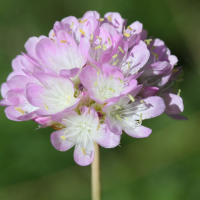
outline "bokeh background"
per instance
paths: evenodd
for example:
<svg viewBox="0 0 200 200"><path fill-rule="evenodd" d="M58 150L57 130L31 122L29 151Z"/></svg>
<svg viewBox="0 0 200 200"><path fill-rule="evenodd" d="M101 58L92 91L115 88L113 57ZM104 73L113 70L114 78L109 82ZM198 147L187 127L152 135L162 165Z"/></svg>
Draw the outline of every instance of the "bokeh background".
<svg viewBox="0 0 200 200"><path fill-rule="evenodd" d="M121 13L122 17L128 19L128 24L138 20L143 23L145 29L149 30L149 35L163 39L173 54L177 55L179 59L179 65L183 66L184 72L184 80L180 85L181 95L184 100L185 108L184 115L188 117L189 121L175 121L165 115L149 120L144 121L144 125L153 129L151 136L144 139L135 139L123 134L121 146L114 149L101 149L101 165L102 199L107 200L198 200L200 195L200 0L195 0L97 0L0 0L0 83L5 82L7 76L11 71L11 60L17 55L24 51L24 44L29 37L34 36L47 35L54 23L69 15L80 17L88 10L96 10L103 16L106 12L113 11ZM53 130L49 128L36 130L37 126L34 122L12 122L5 117L4 108L0 107L0 199L5 200L91 200L90 191L90 166L80 167L73 161L73 149L63 153L56 150L52 147L49 136Z"/></svg>

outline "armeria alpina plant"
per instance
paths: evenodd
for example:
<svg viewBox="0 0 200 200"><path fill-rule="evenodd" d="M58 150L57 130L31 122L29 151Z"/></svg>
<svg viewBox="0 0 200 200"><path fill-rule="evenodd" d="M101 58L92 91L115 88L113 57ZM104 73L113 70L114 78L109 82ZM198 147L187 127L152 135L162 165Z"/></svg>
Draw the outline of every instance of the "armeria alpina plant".
<svg viewBox="0 0 200 200"><path fill-rule="evenodd" d="M98 145L107 148L113 148L119 145L122 132L139 139L151 135L151 129L141 125L143 120L159 116L164 112L173 118L182 120L187 119L180 115L184 108L182 99L180 95L180 90L174 87L180 81L181 67L175 67L178 61L177 57L171 54L163 41L159 39L148 39L146 31L141 23L137 21L127 26L127 21L118 13L107 13L102 19L97 11L87 11L81 19L72 16L64 18L61 22L56 22L48 37L44 36L29 38L25 45L26 53L17 56L12 62L13 71L8 75L7 82L2 84L1 93L4 99L0 101L0 105L6 107L5 112L9 120L20 121L34 120L41 128L50 126L56 130L51 135L51 143L58 151L66 151L75 145L74 158L76 163L83 166L91 164L95 156L98 163ZM94 199L100 199L99 190L95 183L99 181L97 176L94 181ZM93 167L94 173L98 173L98 168ZM94 146L97 151L95 155Z"/></svg>

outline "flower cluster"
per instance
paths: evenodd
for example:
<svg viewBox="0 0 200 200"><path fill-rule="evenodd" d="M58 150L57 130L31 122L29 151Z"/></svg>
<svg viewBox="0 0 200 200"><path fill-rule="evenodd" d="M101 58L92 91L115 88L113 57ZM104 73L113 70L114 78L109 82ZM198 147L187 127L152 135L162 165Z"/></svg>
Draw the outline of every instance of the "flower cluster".
<svg viewBox="0 0 200 200"><path fill-rule="evenodd" d="M186 119L179 114L183 111L183 102L179 91L174 87L181 79L181 67L175 67L178 60L170 51L160 39L147 39L147 31L143 29L143 25L137 21L127 26L127 21L121 17L119 13L109 12L102 19L97 11L87 11L81 19L72 16L64 18L61 22L56 22L48 37L44 36L29 38L25 45L26 53L17 56L12 62L13 71L8 75L7 82L2 84L1 91L3 98L0 102L0 106L5 106L5 113L10 120L19 121L33 120L38 123L40 127L53 127L56 131L51 134L51 142L58 151L66 151L75 145L74 158L79 165L88 165L93 161L94 155L93 141L106 148L112 148L119 145L122 132L136 138L142 138L150 135L152 129L142 126L142 121L160 115L164 112L175 119Z"/></svg>

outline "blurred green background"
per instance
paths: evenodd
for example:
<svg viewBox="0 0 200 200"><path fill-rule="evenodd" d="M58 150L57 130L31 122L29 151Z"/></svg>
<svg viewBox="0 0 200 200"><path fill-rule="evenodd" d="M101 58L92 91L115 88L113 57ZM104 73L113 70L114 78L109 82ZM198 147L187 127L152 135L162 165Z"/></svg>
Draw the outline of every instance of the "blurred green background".
<svg viewBox="0 0 200 200"><path fill-rule="evenodd" d="M138 20L143 23L145 29L149 30L149 35L163 39L173 54L177 55L179 59L179 65L183 66L184 72L184 82L180 83L181 95L184 100L185 108L184 115L188 117L190 121L175 121L164 115L144 122L145 125L153 129L151 136L144 139L135 139L123 134L121 146L114 149L101 149L101 166L102 200L199 200L200 191L200 105L200 0L195 0L117 0L113 1L109 0L33 0L0 0L0 83L5 82L7 76L11 71L11 60L17 55L24 50L23 45L29 37L34 36L47 35L54 23L69 15L80 17L88 10L96 10L103 16L107 11L119 12L123 18L128 19L128 24ZM54 149L50 142L50 135L53 130L49 128L36 130L37 126L34 122L12 122L5 117L4 108L0 107L0 118L1 135L0 144L0 200L90 200L90 166L80 167L73 161L73 149L63 153Z"/></svg>

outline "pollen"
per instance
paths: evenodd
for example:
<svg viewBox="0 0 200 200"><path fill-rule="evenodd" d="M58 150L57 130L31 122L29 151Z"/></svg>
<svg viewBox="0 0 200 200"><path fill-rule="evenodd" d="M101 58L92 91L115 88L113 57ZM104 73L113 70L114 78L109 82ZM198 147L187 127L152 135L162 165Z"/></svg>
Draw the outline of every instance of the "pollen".
<svg viewBox="0 0 200 200"><path fill-rule="evenodd" d="M86 153L84 147L80 150L82 150L84 155L86 155Z"/></svg>
<svg viewBox="0 0 200 200"><path fill-rule="evenodd" d="M112 21L112 20L111 16L108 16L108 20L111 21Z"/></svg>
<svg viewBox="0 0 200 200"><path fill-rule="evenodd" d="M83 34L85 37L85 32L81 29L78 30L82 33L80 34Z"/></svg>
<svg viewBox="0 0 200 200"><path fill-rule="evenodd" d="M43 103L45 107L46 110L49 110L49 108L46 103Z"/></svg>
<svg viewBox="0 0 200 200"><path fill-rule="evenodd" d="M134 102L135 100L133 96L129 94L130 95L128 95L131 101Z"/></svg>
<svg viewBox="0 0 200 200"><path fill-rule="evenodd" d="M71 25L70 24L70 29L74 28L73 27L74 23L73 21Z"/></svg>
<svg viewBox="0 0 200 200"><path fill-rule="evenodd" d="M66 140L65 136L62 135L62 136L59 137L63 140Z"/></svg>
<svg viewBox="0 0 200 200"><path fill-rule="evenodd" d="M100 70L98 68L97 75L99 75L100 74Z"/></svg>
<svg viewBox="0 0 200 200"><path fill-rule="evenodd" d="M105 20L103 19L105 18L100 18L99 20L100 22Z"/></svg>
<svg viewBox="0 0 200 200"><path fill-rule="evenodd" d="M111 57L114 58L115 58L119 55L115 54L115 55Z"/></svg>
<svg viewBox="0 0 200 200"><path fill-rule="evenodd" d="M65 40L61 40L61 43L67 43L67 41Z"/></svg>
<svg viewBox="0 0 200 200"><path fill-rule="evenodd" d="M115 65L118 63L119 59L117 59L115 63L112 64Z"/></svg>
<svg viewBox="0 0 200 200"><path fill-rule="evenodd" d="M104 43L103 46L103 50L106 50L106 47Z"/></svg>
<svg viewBox="0 0 200 200"><path fill-rule="evenodd" d="M130 63L128 61L128 68L130 68Z"/></svg>
<svg viewBox="0 0 200 200"><path fill-rule="evenodd" d="M53 38L55 35L55 33L53 33L52 36Z"/></svg>
<svg viewBox="0 0 200 200"><path fill-rule="evenodd" d="M19 111L21 114L25 114L25 110L24 112L21 108L15 107L15 110Z"/></svg>
<svg viewBox="0 0 200 200"><path fill-rule="evenodd" d="M95 49L100 49L102 46L100 44L99 46L97 46L93 49L97 50Z"/></svg>
<svg viewBox="0 0 200 200"><path fill-rule="evenodd" d="M151 41L153 40L151 39L147 39L143 41L148 45L146 46L149 46Z"/></svg>
<svg viewBox="0 0 200 200"><path fill-rule="evenodd" d="M71 31L67 32L69 33L73 32Z"/></svg>
<svg viewBox="0 0 200 200"><path fill-rule="evenodd" d="M88 113L89 114L90 114L90 110L91 108L89 106Z"/></svg>
<svg viewBox="0 0 200 200"><path fill-rule="evenodd" d="M127 33L122 34L126 37L130 37L130 35L131 34Z"/></svg>
<svg viewBox="0 0 200 200"><path fill-rule="evenodd" d="M97 80L94 84L95 88L97 85Z"/></svg>
<svg viewBox="0 0 200 200"><path fill-rule="evenodd" d="M132 31L133 29L129 26L126 28Z"/></svg>
<svg viewBox="0 0 200 200"><path fill-rule="evenodd" d="M83 21L80 21L81 24L87 21L89 19L87 19Z"/></svg>
<svg viewBox="0 0 200 200"><path fill-rule="evenodd" d="M140 101L143 105L144 101L143 100Z"/></svg>
<svg viewBox="0 0 200 200"><path fill-rule="evenodd" d="M118 48L123 54L124 52L120 46Z"/></svg>

